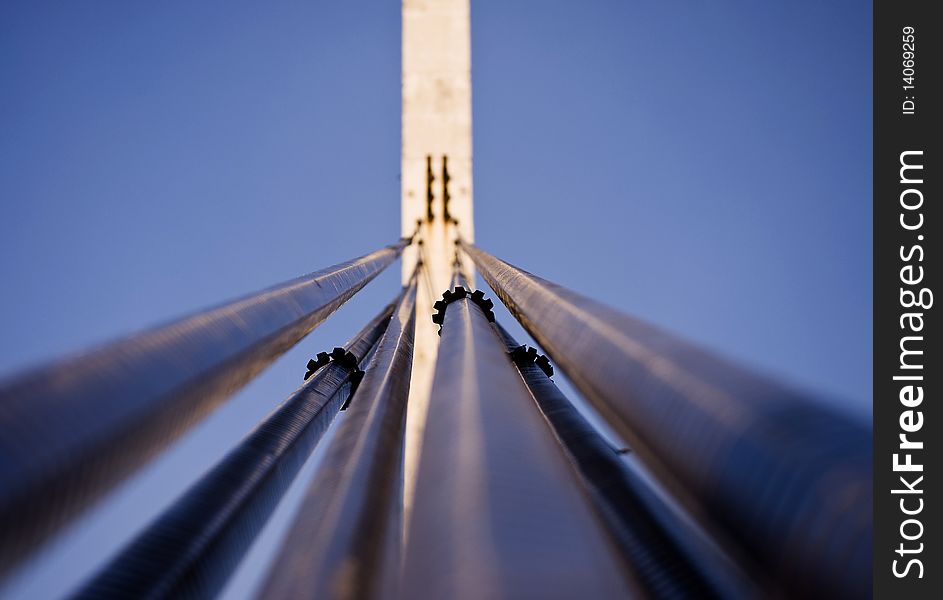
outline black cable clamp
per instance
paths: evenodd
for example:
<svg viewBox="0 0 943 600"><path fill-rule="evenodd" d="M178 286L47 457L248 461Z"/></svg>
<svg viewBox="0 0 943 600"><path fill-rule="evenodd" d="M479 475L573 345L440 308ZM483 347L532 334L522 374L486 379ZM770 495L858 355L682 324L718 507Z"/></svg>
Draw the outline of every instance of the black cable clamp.
<svg viewBox="0 0 943 600"><path fill-rule="evenodd" d="M442 295L442 299L437 301L433 304L433 308L437 311L432 317L433 322L439 325L439 335L441 335L441 328L444 322L445 311L448 304L461 299L468 298L480 307L489 322L495 322L495 317L493 311L494 304L492 300L485 298L483 290L477 290L469 294L469 292L462 286L458 286L453 290L446 290Z"/></svg>
<svg viewBox="0 0 943 600"><path fill-rule="evenodd" d="M535 364L549 377L553 376L553 368L546 355L539 354L535 348L524 345L520 345L509 352L512 361L519 366L523 366L531 363Z"/></svg>
<svg viewBox="0 0 943 600"><path fill-rule="evenodd" d="M321 368L332 362L350 371L351 390L347 399L340 409L342 411L347 409L356 390L360 382L364 376L364 371L359 369L359 360L349 351L340 347L335 347L330 353L324 352L320 352L316 355L316 359L310 359L307 364L307 371L304 376L305 382L317 371Z"/></svg>

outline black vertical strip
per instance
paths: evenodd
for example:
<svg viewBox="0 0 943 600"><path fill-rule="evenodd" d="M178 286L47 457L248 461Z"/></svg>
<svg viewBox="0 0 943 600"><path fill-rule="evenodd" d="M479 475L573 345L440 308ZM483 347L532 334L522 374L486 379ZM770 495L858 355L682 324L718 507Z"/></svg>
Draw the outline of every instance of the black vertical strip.
<svg viewBox="0 0 943 600"><path fill-rule="evenodd" d="M943 64L941 53L942 20L932 17L930 0L900 2L877 0L874 5L874 144L873 165L874 199L874 400L874 596L878 598L938 598L943 581L940 569L940 470L938 466L943 412L938 408L941 391L939 340L941 333L933 294L940 291L940 164L943 158L938 148L941 131L938 112L943 109L939 80Z"/></svg>

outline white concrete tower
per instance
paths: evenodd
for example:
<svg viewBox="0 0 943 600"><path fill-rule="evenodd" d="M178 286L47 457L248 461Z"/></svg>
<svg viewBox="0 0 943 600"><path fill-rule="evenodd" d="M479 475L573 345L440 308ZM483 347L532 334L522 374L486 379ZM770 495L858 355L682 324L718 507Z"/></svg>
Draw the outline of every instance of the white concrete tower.
<svg viewBox="0 0 943 600"><path fill-rule="evenodd" d="M407 419L405 479L406 512L410 509L418 449L425 420L438 343L437 328L432 322L432 303L449 287L454 257L454 241L459 234L466 240L473 241L470 9L469 0L402 0L402 82L401 231L404 236L412 235L419 221L425 271L419 283L414 361ZM403 255L403 281L409 279L415 264L418 248L414 244ZM466 279L474 286L474 276L470 265L464 265Z"/></svg>

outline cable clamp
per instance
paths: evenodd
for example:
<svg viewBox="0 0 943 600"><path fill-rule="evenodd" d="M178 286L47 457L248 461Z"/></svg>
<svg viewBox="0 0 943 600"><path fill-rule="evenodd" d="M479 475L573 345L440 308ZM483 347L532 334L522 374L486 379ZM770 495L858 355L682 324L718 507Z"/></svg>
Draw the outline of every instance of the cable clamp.
<svg viewBox="0 0 943 600"><path fill-rule="evenodd" d="M321 368L332 362L348 369L353 373L358 370L359 360L349 351L340 347L335 347L330 353L324 352L320 352L316 355L316 359L310 359L307 363L307 371L304 376L304 380L308 380L313 374Z"/></svg>
<svg viewBox="0 0 943 600"><path fill-rule="evenodd" d="M535 348L525 345L521 345L508 352L513 362L520 367L529 364L535 364L549 377L553 376L553 368L546 355L539 354Z"/></svg>
<svg viewBox="0 0 943 600"><path fill-rule="evenodd" d="M364 376L364 371L359 369L359 362L356 356L346 349L339 347L335 347L330 353L324 352L320 352L316 355L316 359L310 359L307 363L307 371L304 376L305 382L318 370L332 362L350 371L351 390L347 399L340 409L341 411L346 410L350 403L354 393Z"/></svg>
<svg viewBox="0 0 943 600"><path fill-rule="evenodd" d="M485 298L483 290L477 290L471 293L462 286L458 286L453 290L446 290L442 295L442 299L435 302L432 307L437 311L432 317L432 321L440 326L439 333L441 336L441 327L444 322L445 311L448 305L457 300L468 298L480 307L489 322L495 322L495 317L493 311L494 304L492 300Z"/></svg>

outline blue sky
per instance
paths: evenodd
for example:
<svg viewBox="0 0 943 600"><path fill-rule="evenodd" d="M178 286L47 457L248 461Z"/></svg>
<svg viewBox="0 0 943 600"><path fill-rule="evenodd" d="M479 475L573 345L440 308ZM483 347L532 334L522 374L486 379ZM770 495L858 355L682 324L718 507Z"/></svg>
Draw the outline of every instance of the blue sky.
<svg viewBox="0 0 943 600"><path fill-rule="evenodd" d="M766 372L820 392L842 409L869 419L871 393L871 6L861 2L635 1L554 2L492 1L472 2L476 232L481 246L512 263L658 324ZM0 373L6 373L369 251L397 238L399 230L399 3L380 0L343 2L1 3L0 8L0 321ZM75 581L197 476L301 381L306 356L344 341L395 293L399 270L395 266L262 376L79 524L4 591L11 597L48 597ZM247 563L257 567L286 519L282 509ZM254 580L246 568L228 595L241 598Z"/></svg>

